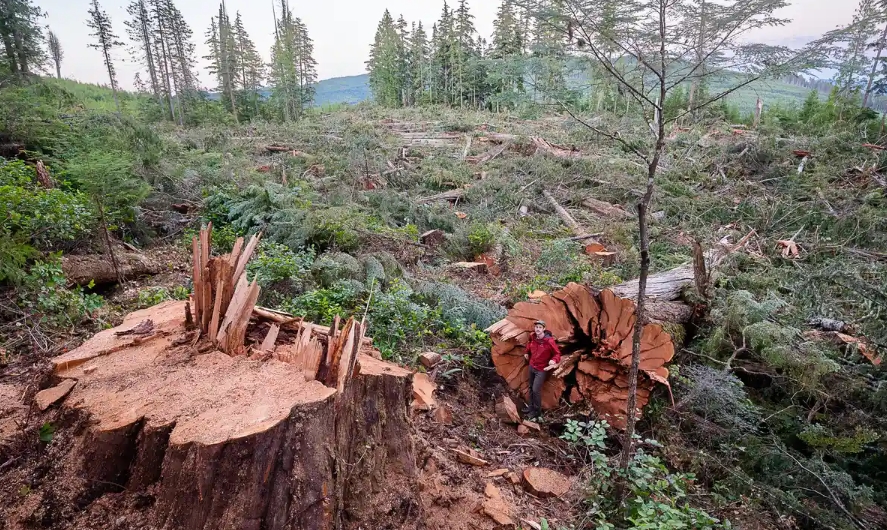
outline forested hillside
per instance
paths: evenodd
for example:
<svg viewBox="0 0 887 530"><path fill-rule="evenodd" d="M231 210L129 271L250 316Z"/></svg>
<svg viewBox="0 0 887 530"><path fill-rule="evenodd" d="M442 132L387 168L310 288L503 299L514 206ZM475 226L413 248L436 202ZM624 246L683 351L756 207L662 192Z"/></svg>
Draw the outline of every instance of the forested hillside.
<svg viewBox="0 0 887 530"><path fill-rule="evenodd" d="M243 17L223 4L205 21L185 20L171 0L133 0L124 29L94 0L82 14L108 76L107 88L38 74L65 74L66 44L45 31L36 1L0 1L0 376L0 529L156 528L717 529L887 529L887 318L887 134L878 99L884 90L887 5L863 0L852 23L798 50L750 43L755 29L782 26L778 0L503 1L491 37L477 34L468 2L447 5L431 28L384 12L367 62L373 99L342 106L323 93L358 102L362 76L318 83L311 38L294 5L275 3L274 48L260 51L244 30ZM139 91L121 90L113 68L124 37L143 66ZM542 361L539 412L520 409L531 401L529 354L543 342L560 353ZM205 25L209 58L199 63L190 26ZM837 70L829 89L800 75L818 67ZM219 98L198 90L199 64L210 68ZM583 88L570 83L579 75L598 80Z"/></svg>

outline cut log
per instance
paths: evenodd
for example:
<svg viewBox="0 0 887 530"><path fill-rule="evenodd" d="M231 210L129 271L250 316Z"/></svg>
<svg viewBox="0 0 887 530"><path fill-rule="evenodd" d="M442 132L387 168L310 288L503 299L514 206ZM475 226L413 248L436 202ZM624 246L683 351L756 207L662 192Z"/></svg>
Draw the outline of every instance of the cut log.
<svg viewBox="0 0 887 530"><path fill-rule="evenodd" d="M106 255L63 255L62 260L62 269L68 282L74 285L87 285L91 283L98 285L105 285L117 283L118 277L111 262ZM144 276L157 274L163 271L162 265L152 260L144 254L136 253L115 251L115 257L118 262L120 272L124 279L132 279Z"/></svg>
<svg viewBox="0 0 887 530"><path fill-rule="evenodd" d="M436 406L436 401L432 395L438 386L430 380L427 374L421 373L415 373L413 379L413 400L411 406L414 410L430 410Z"/></svg>
<svg viewBox="0 0 887 530"><path fill-rule="evenodd" d="M555 210L563 222L577 235L583 235L585 232L579 224L556 200L547 190L543 190L543 194Z"/></svg>
<svg viewBox="0 0 887 530"><path fill-rule="evenodd" d="M488 465L488 462L485 460L468 452L456 449L452 450L456 454L457 460L465 464L479 467Z"/></svg>
<svg viewBox="0 0 887 530"><path fill-rule="evenodd" d="M418 199L417 203L427 203L444 200L451 202L455 202L462 198L465 190L460 188L454 189L434 195Z"/></svg>
<svg viewBox="0 0 887 530"><path fill-rule="evenodd" d="M440 230L434 229L426 232L420 235L419 241L423 244L432 248L436 248L443 244L446 240L446 236L444 232Z"/></svg>
<svg viewBox="0 0 887 530"><path fill-rule="evenodd" d="M543 297L536 303L525 302L516 304L506 318L487 329L493 341L492 359L497 371L512 388L528 396L529 370L524 355L535 321L543 320L563 351L560 365L544 383L542 401L543 409L556 408L563 397L574 403L587 400L600 416L605 416L612 425L621 428L626 424L627 376L630 366L632 339L635 322L635 301L617 296L612 290L605 290L597 294L578 284L570 284L564 289ZM642 336L638 408L645 406L655 382L667 384L669 374L665 366L672 359L675 349L672 338L658 322L644 325ZM672 302L657 302L650 305L649 317L676 324L687 322L693 313L691 308ZM566 377L575 371L577 384L567 394Z"/></svg>
<svg viewBox="0 0 887 530"><path fill-rule="evenodd" d="M526 489L536 496L544 498L562 496L568 492L571 486L571 482L569 477L555 471L546 468L536 467L529 467L523 471L523 481Z"/></svg>
<svg viewBox="0 0 887 530"><path fill-rule="evenodd" d="M451 264L451 268L455 269L480 273L485 273L488 269L488 264L485 262L460 262Z"/></svg>
<svg viewBox="0 0 887 530"><path fill-rule="evenodd" d="M615 205L589 197L583 200L583 205L596 214L602 217L612 220L625 220L633 218L634 215Z"/></svg>
<svg viewBox="0 0 887 530"><path fill-rule="evenodd" d="M509 147L509 143L503 143L478 156L474 157L466 157L465 160L470 163L480 165L493 160L498 157Z"/></svg>
<svg viewBox="0 0 887 530"><path fill-rule="evenodd" d="M77 471L78 481L50 481L43 485L43 493L70 507L85 498L101 503L122 501L128 504L150 496L154 500L140 508L139 520L154 528L191 528L295 530L306 528L329 530L352 525L382 529L401 506L418 506L417 474L407 404L412 391L410 371L363 355L347 386L340 390L307 378L300 368L273 358L259 362L214 351L206 338L198 350L208 345L208 353L195 355L186 338L184 302L168 302L127 316L120 327L103 331L66 355L53 359L54 377L70 384L79 381L62 405L64 417L83 418L73 426L60 423L58 429L67 429L65 450L57 455L59 469ZM132 337L117 334L149 319L161 336L135 345ZM90 513L90 525L103 529L118 526L116 509ZM419 523L410 519L398 527L415 529ZM9 520L14 527L26 526L22 520Z"/></svg>
<svg viewBox="0 0 887 530"><path fill-rule="evenodd" d="M428 368L432 368L442 361L442 357L440 353L434 352L423 352L419 358L420 362L424 367Z"/></svg>

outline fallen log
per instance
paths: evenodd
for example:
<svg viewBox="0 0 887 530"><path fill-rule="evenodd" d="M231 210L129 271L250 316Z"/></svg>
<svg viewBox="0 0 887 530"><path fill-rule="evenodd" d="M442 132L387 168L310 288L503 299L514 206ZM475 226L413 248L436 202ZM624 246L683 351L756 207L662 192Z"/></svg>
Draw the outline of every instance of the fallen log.
<svg viewBox="0 0 887 530"><path fill-rule="evenodd" d="M421 198L416 201L419 203L427 203L444 200L447 201L454 202L462 198L465 190L460 188L458 188L427 197Z"/></svg>
<svg viewBox="0 0 887 530"><path fill-rule="evenodd" d="M563 222L578 236L584 237L585 232L579 224L557 201L547 190L543 190L543 194L544 196L555 210Z"/></svg>
<svg viewBox="0 0 887 530"><path fill-rule="evenodd" d="M633 218L634 216L620 207L612 204L589 197L583 200L583 205L596 214L609 219L620 220L625 220Z"/></svg>
<svg viewBox="0 0 887 530"><path fill-rule="evenodd" d="M75 285L87 285L91 283L98 285L118 283L118 277L111 262L106 255L63 255L62 260L62 269L68 282ZM131 279L160 273L163 269L162 265L152 260L146 255L139 253L128 253L116 251L115 256L118 262L120 272L124 279Z"/></svg>

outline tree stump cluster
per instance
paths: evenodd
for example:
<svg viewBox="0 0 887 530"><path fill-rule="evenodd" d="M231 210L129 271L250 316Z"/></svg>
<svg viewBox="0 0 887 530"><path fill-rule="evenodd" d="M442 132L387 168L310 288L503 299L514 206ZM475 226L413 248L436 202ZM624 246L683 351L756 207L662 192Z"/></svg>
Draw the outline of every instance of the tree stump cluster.
<svg viewBox="0 0 887 530"><path fill-rule="evenodd" d="M507 317L488 328L493 342L492 359L497 371L512 389L519 391L527 398L529 391L529 366L524 357L527 343L531 338L536 320L543 320L561 348L563 355L559 367L551 372L543 387L542 404L544 409L555 409L564 398L571 403L588 402L598 415L617 428L625 428L628 396L628 375L631 364L633 335L636 319L636 304L632 299L618 297L611 289L596 293L579 284L571 283L564 289L530 302L517 303ZM675 348L672 338L663 328L662 323L646 323L642 331L637 402L637 414L645 406L656 383L668 385L668 370L665 365L673 358Z"/></svg>

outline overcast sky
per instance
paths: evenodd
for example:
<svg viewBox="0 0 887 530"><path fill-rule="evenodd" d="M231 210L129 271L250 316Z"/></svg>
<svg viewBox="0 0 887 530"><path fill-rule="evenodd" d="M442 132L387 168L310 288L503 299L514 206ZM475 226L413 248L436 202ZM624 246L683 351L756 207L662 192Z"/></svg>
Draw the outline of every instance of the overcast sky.
<svg viewBox="0 0 887 530"><path fill-rule="evenodd" d="M387 7L396 18L401 13L409 22L421 20L429 28L439 17L444 0L290 0L292 12L304 21L315 44L315 54L320 79L362 74L378 22ZM107 84L107 76L102 65L100 51L86 47L91 41L86 23L89 0L34 0L48 14L46 22L57 33L66 54L62 67L62 76L87 82ZM793 44L802 43L839 25L849 23L857 2L853 0L794 0L791 6L781 11L779 16L794 20L789 26L761 31L755 38L770 43ZM270 58L273 35L272 0L226 0L232 20L236 11L240 11L247 30L266 60ZM214 13L218 10L219 0L177 0L177 5L194 32L199 56L207 55L204 34ZM499 0L469 0L478 31L489 39ZM125 41L126 6L130 0L99 0L111 18L116 32ZM127 51L120 49L115 56L119 82L122 87L131 88L133 76L140 69L130 58ZM210 87L214 84L203 68L205 62L201 60L200 78L203 85Z"/></svg>

